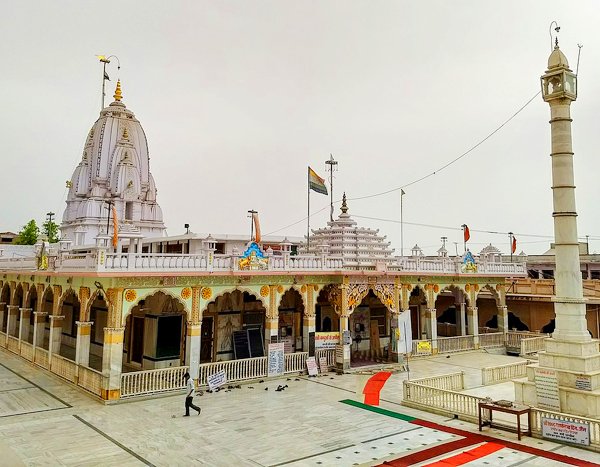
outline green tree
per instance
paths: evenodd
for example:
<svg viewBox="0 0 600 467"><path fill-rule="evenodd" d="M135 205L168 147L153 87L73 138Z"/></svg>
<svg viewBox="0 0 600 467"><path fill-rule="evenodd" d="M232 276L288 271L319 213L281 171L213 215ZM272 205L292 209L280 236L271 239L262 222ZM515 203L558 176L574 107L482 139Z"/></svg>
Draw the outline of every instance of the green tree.
<svg viewBox="0 0 600 467"><path fill-rule="evenodd" d="M15 240L15 243L21 245L32 245L36 243L38 237L40 232L39 228L34 220L32 219L24 226L18 234L18 236Z"/></svg>
<svg viewBox="0 0 600 467"><path fill-rule="evenodd" d="M42 233L47 236L49 243L55 243L59 241L58 228L58 224L52 221L48 220L43 224Z"/></svg>

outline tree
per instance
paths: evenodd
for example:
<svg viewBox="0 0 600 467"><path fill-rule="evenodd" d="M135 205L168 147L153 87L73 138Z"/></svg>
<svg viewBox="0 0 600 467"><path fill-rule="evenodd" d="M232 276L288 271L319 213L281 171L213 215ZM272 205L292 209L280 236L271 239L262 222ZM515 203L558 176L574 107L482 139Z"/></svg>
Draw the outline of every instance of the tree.
<svg viewBox="0 0 600 467"><path fill-rule="evenodd" d="M47 236L49 243L55 243L59 241L58 230L58 224L48 219L43 225L43 231L42 229L43 234Z"/></svg>
<svg viewBox="0 0 600 467"><path fill-rule="evenodd" d="M24 226L18 234L17 238L15 239L15 243L21 245L32 245L36 243L40 232L39 228L36 223L34 219L32 219Z"/></svg>

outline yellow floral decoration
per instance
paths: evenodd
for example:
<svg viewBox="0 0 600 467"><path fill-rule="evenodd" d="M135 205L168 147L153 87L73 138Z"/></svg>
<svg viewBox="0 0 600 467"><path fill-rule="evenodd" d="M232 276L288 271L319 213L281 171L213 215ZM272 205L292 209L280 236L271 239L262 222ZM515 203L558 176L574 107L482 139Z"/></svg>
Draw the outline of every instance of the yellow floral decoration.
<svg viewBox="0 0 600 467"><path fill-rule="evenodd" d="M263 285L260 290L260 294L262 297L266 297L269 295L270 291L268 286L267 285Z"/></svg>
<svg viewBox="0 0 600 467"><path fill-rule="evenodd" d="M125 298L127 302L133 302L137 298L137 294L135 290L131 289L128 289L125 293Z"/></svg>
<svg viewBox="0 0 600 467"><path fill-rule="evenodd" d="M284 290L284 287L282 285L278 285L277 292L278 290L278 293L282 294Z"/></svg>
<svg viewBox="0 0 600 467"><path fill-rule="evenodd" d="M185 300L189 299L191 297L192 293L191 288L187 287L185 288L183 288L181 292L181 298Z"/></svg>
<svg viewBox="0 0 600 467"><path fill-rule="evenodd" d="M211 288L207 287L203 287L201 293L201 297L205 300L206 300L210 299L212 295L212 291Z"/></svg>

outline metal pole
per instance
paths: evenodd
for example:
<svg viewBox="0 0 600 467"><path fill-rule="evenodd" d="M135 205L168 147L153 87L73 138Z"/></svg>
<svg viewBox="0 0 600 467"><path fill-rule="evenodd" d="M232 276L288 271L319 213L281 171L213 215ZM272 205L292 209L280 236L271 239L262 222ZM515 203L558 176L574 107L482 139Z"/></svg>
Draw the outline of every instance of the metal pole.
<svg viewBox="0 0 600 467"><path fill-rule="evenodd" d="M254 214L258 212L254 210L249 210L248 213L250 214L251 222L251 228L250 239L251 243L253 241L254 223Z"/></svg>
<svg viewBox="0 0 600 467"><path fill-rule="evenodd" d="M510 261L512 264L513 256L513 233L511 232L509 232L509 239L510 257Z"/></svg>
<svg viewBox="0 0 600 467"><path fill-rule="evenodd" d="M337 166L338 162L334 160L334 159L331 153L330 154L330 159L324 162L328 165L329 165L330 175L330 191L331 189L330 198L330 221L333 222L333 215L334 211L333 206L333 176L334 166Z"/></svg>
<svg viewBox="0 0 600 467"><path fill-rule="evenodd" d="M307 211L308 209L307 218L307 253L309 253L310 241L310 187L310 168L308 168L307 171Z"/></svg>
<svg viewBox="0 0 600 467"><path fill-rule="evenodd" d="M403 250L403 197L405 194L404 190L401 189L400 210L400 221L401 249L401 257L404 257Z"/></svg>

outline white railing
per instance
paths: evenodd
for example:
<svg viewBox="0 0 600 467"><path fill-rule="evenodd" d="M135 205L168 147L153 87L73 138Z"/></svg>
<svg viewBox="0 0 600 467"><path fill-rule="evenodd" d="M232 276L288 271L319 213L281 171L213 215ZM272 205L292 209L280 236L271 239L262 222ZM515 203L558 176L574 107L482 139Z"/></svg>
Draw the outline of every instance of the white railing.
<svg viewBox="0 0 600 467"><path fill-rule="evenodd" d="M421 356L432 355L432 340L412 340L412 356L416 357L417 356ZM426 343L429 343L429 347L426 349Z"/></svg>
<svg viewBox="0 0 600 467"><path fill-rule="evenodd" d="M475 348L474 341L474 336L470 335L465 336L461 336L441 338L437 338L437 347L439 353L448 353L464 351L468 350L472 350Z"/></svg>
<svg viewBox="0 0 600 467"><path fill-rule="evenodd" d="M327 360L327 365L328 369L335 367L335 349L320 349L315 351L315 355L318 365L321 357L325 357Z"/></svg>
<svg viewBox="0 0 600 467"><path fill-rule="evenodd" d="M205 253L196 254L132 253L115 253L95 248L86 253L78 253L74 251L61 251L55 256L49 257L49 269L62 270L129 270L144 271L179 270L210 271L214 270L229 271L238 271L240 255L214 254L210 257ZM268 256L267 270L281 271L286 270L299 271L330 270L377 270L382 267L391 271L400 271L411 274L463 274L462 262L449 258L389 258L384 261L376 259L358 263L352 259L345 260L340 256L302 254L291 256L276 255ZM525 265L521 263L489 263L484 261L477 264L478 270L467 274L482 274L518 277L526 275ZM38 267L36 257L16 257L12 258L0 257L0 270L20 270L25 269L34 270Z"/></svg>
<svg viewBox="0 0 600 467"><path fill-rule="evenodd" d="M475 422L478 418L478 403L486 399L469 395L458 392L430 387L422 384L418 384L411 381L403 381L403 397L402 404L411 407L452 417L457 416L464 420Z"/></svg>
<svg viewBox="0 0 600 467"><path fill-rule="evenodd" d="M158 393L180 389L184 389L186 386L184 375L190 368L186 366L168 368L125 373L121 374L121 398Z"/></svg>
<svg viewBox="0 0 600 467"><path fill-rule="evenodd" d="M19 354L19 339L13 336L8 336L7 346L8 350L15 353Z"/></svg>
<svg viewBox="0 0 600 467"><path fill-rule="evenodd" d="M548 337L544 335L545 336L525 338L521 339L520 345L521 349L520 351L520 355L525 356L537 353L541 351L545 350L545 343Z"/></svg>
<svg viewBox="0 0 600 467"><path fill-rule="evenodd" d="M504 333L500 332L495 333L479 334L479 342L480 348L500 347L504 347Z"/></svg>
<svg viewBox="0 0 600 467"><path fill-rule="evenodd" d="M36 346L34 358L34 363L46 369L49 369L49 364L48 351L44 349L37 347Z"/></svg>
<svg viewBox="0 0 600 467"><path fill-rule="evenodd" d="M227 378L227 382L233 382L258 378L267 376L267 357L257 357L247 359L233 360L212 363L200 364L200 368L198 385L205 386L208 384L207 380L208 376L224 370Z"/></svg>
<svg viewBox="0 0 600 467"><path fill-rule="evenodd" d="M526 370L528 365L532 363L530 360L491 367L486 367L482 368L482 385L490 385L512 380L518 378L526 376Z"/></svg>
<svg viewBox="0 0 600 467"><path fill-rule="evenodd" d="M284 355L285 361L285 373L298 373L306 371L306 360L308 356L308 352L298 352L294 353L289 353Z"/></svg>
<svg viewBox="0 0 600 467"><path fill-rule="evenodd" d="M51 364L50 368L51 372L56 374L71 382L76 382L77 372L77 367L76 363L61 356L56 354L52 354Z"/></svg>
<svg viewBox="0 0 600 467"><path fill-rule="evenodd" d="M455 391L462 390L464 389L464 371L453 373L411 380L412 383L440 389Z"/></svg>
<svg viewBox="0 0 600 467"><path fill-rule="evenodd" d="M542 334L534 332L526 331L507 331L505 339L505 344L507 349L518 350L520 351L521 347L521 340L529 338L538 337L550 337L546 334Z"/></svg>
<svg viewBox="0 0 600 467"><path fill-rule="evenodd" d="M6 333L2 332L0 332L0 346L5 347L6 347L7 343L7 337Z"/></svg>
<svg viewBox="0 0 600 467"><path fill-rule="evenodd" d="M101 397L102 391L103 374L91 368L83 366L79 366L78 383L79 386L96 395Z"/></svg>
<svg viewBox="0 0 600 467"><path fill-rule="evenodd" d="M566 414L544 410L537 408L532 408L531 411L532 434L537 437L542 437L542 418L546 418L561 422L572 423L584 423L589 425L590 446L577 446L581 448L591 449L596 451L600 451L600 420Z"/></svg>
<svg viewBox="0 0 600 467"><path fill-rule="evenodd" d="M29 361L33 361L34 358L33 345L25 341L21 341L21 349L20 353L22 357L23 357Z"/></svg>

